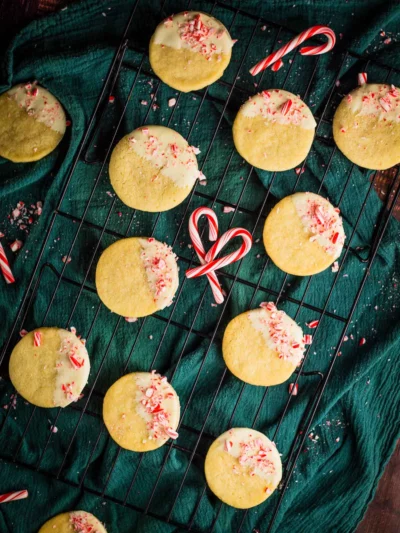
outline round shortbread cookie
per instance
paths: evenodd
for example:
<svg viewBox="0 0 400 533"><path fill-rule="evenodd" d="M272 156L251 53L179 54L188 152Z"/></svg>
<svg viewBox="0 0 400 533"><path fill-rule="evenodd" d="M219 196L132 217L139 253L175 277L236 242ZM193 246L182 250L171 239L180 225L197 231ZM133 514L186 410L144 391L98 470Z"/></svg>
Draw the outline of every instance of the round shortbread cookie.
<svg viewBox="0 0 400 533"><path fill-rule="evenodd" d="M48 521L40 528L39 533L107 533L106 529L96 517L85 511L73 511L60 514L54 517Z"/></svg>
<svg viewBox="0 0 400 533"><path fill-rule="evenodd" d="M125 317L134 318L146 316L171 305L179 283L178 267L175 254L169 246L152 238L133 237L120 240L108 247L102 254L99 260L96 271L96 286L100 299L110 310Z"/></svg>
<svg viewBox="0 0 400 533"><path fill-rule="evenodd" d="M172 129L161 126L145 126L135 130L121 139L113 151L110 162L109 171L111 183L116 193L123 203L132 208L150 212L156 212L169 210L179 204L188 196L200 174L198 168L196 156L197 149L188 145L187 141L178 133Z"/></svg>
<svg viewBox="0 0 400 533"><path fill-rule="evenodd" d="M154 450L162 446L169 438L176 439L178 435L176 429L179 423L180 411L179 399L173 387L167 382L167 378L153 372L134 372L122 377L109 388L104 398L103 411L104 422L112 438L119 446L132 451L142 452Z"/></svg>
<svg viewBox="0 0 400 533"><path fill-rule="evenodd" d="M248 311L237 316L230 321L224 333L222 348L224 360L229 370L238 378L252 385L265 386L277 385L287 380L302 360L305 348L302 329L283 311L278 311L273 302L261 304L261 308Z"/></svg>
<svg viewBox="0 0 400 533"><path fill-rule="evenodd" d="M335 142L344 155L352 162L367 169L380 170L387 169L398 164L400 160L400 89L392 85L382 84L364 84L354 90L343 99L336 111L333 122L333 133Z"/></svg>
<svg viewBox="0 0 400 533"><path fill-rule="evenodd" d="M294 168L302 162L309 152L314 138L316 123L310 109L300 98L289 92L279 89L269 89L252 97L242 105L235 119L233 126L233 138L236 149L243 158L252 165L258 168L269 171L283 171Z"/></svg>
<svg viewBox="0 0 400 533"><path fill-rule="evenodd" d="M42 327L26 334L13 349L9 363L9 372L11 381L20 395L35 406L50 408L57 407L64 407L77 400L88 380L90 369L90 360L83 341L78 338L74 332L54 327Z"/></svg>
<svg viewBox="0 0 400 533"><path fill-rule="evenodd" d="M150 41L149 52L150 63L157 76L168 85L182 92L187 92L201 89L213 83L221 77L230 61L233 42L226 27L219 21L213 17L202 12L190 11L170 16L158 25Z"/></svg>
<svg viewBox="0 0 400 533"><path fill-rule="evenodd" d="M266 220L263 233L264 243L267 253L275 264L282 270L287 273L299 276L308 276L321 272L330 266L341 254L345 239L342 220L339 214L339 209L335 209L327 200L317 194L305 192L307 193L296 193L281 200L271 211Z"/></svg>
<svg viewBox="0 0 400 533"><path fill-rule="evenodd" d="M54 150L61 140L65 132L66 126L66 120L64 111L60 103L50 92L34 83L28 83L15 86L0 96L0 156L15 162L29 162L36 161L44 157Z"/></svg>
<svg viewBox="0 0 400 533"><path fill-rule="evenodd" d="M252 429L244 428L234 428L219 436L212 444L207 454L205 462L205 474L208 486L215 495L225 503L235 508L246 509L256 506L265 501L278 486L282 477L282 466L280 456L274 443L269 440L265 435Z"/></svg>

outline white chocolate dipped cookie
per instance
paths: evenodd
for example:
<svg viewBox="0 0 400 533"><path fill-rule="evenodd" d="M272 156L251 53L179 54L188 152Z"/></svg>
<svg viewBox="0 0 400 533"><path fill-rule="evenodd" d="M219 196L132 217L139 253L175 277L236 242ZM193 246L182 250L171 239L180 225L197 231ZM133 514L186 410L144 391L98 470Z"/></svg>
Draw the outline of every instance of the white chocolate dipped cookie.
<svg viewBox="0 0 400 533"><path fill-rule="evenodd" d="M179 399L173 387L167 382L167 378L154 372L136 372L123 376L109 388L104 399L103 412L104 422L112 438L120 446L131 451L142 452L154 450L162 446L170 438L175 439L179 436L176 430L179 424L180 412Z"/></svg>
<svg viewBox="0 0 400 533"><path fill-rule="evenodd" d="M40 528L39 533L107 533L106 529L94 515L85 511L73 511L60 514L54 517L48 521Z"/></svg>
<svg viewBox="0 0 400 533"><path fill-rule="evenodd" d="M269 89L252 97L242 105L235 119L233 126L233 137L236 149L243 158L252 165L258 168L269 171L283 171L294 168L302 162L309 152L314 138L316 123L310 109L300 98L289 92L279 89Z"/></svg>
<svg viewBox="0 0 400 533"><path fill-rule="evenodd" d="M267 253L275 264L282 270L287 273L299 276L308 276L321 272L329 267L341 254L345 239L342 220L339 214L339 209L333 207L328 200L316 194L307 192L305 193L296 193L281 200L271 211L266 220L263 233L264 243Z"/></svg>
<svg viewBox="0 0 400 533"><path fill-rule="evenodd" d="M364 84L354 90L343 99L336 111L333 122L333 133L335 142L344 155L352 162L362 167L375 170L382 170L387 169L400 163L400 89L392 85L382 84Z"/></svg>
<svg viewBox="0 0 400 533"><path fill-rule="evenodd" d="M53 327L42 327L26 334L13 349L9 363L9 372L11 381L20 395L34 405L47 408L64 407L77 400L88 380L90 369L89 357L83 341L76 336L75 332Z"/></svg>
<svg viewBox="0 0 400 533"><path fill-rule="evenodd" d="M66 119L64 111L60 103L50 92L34 83L19 84L0 96L0 156L15 162L29 162L36 161L44 157L54 150L61 140L65 132L66 126Z"/></svg>
<svg viewBox="0 0 400 533"><path fill-rule="evenodd" d="M247 509L260 504L266 500L278 486L282 477L282 466L280 456L274 443L269 440L265 435L252 429L244 428L234 428L219 436L212 444L207 454L205 462L205 474L208 486L215 495L225 503L233 507L241 509Z"/></svg>
<svg viewBox="0 0 400 533"><path fill-rule="evenodd" d="M233 42L226 27L219 21L206 13L194 11L189 11L170 16L158 25L150 41L149 54L150 63L155 73L163 82L180 91L187 92L201 89L213 83L221 77L230 62Z"/></svg>
<svg viewBox="0 0 400 533"><path fill-rule="evenodd" d="M133 237L119 240L107 248L100 257L96 270L96 286L100 299L110 310L125 317L134 318L146 316L163 309L171 304L179 283L178 267L175 254L169 246L152 238Z"/></svg>
<svg viewBox="0 0 400 533"><path fill-rule="evenodd" d="M185 139L177 132L169 128L161 126L145 126L135 130L121 139L113 151L110 162L109 171L111 183L116 193L123 203L132 208L150 212L156 212L169 210L179 204L188 196L200 174L195 153L197 149L189 145Z"/></svg>
<svg viewBox="0 0 400 533"><path fill-rule="evenodd" d="M265 386L271 386L281 384L290 377L303 358L305 348L302 329L283 311L277 309L272 302L262 303L260 308L248 311L237 316L230 321L224 333L222 348L224 360L229 370L238 378L252 385Z"/></svg>

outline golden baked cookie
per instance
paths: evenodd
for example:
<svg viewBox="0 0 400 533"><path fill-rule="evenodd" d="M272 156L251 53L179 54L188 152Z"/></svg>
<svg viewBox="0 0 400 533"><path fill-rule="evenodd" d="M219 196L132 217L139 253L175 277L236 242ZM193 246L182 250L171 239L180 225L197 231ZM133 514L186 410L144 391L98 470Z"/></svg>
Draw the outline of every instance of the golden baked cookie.
<svg viewBox="0 0 400 533"><path fill-rule="evenodd" d="M198 164L195 153L197 149L188 145L187 141L177 132L169 128L161 126L145 126L135 130L121 139L113 151L110 162L109 171L111 183L116 193L123 203L132 208L150 212L166 211L181 203L189 194L199 176Z"/></svg>
<svg viewBox="0 0 400 533"><path fill-rule="evenodd" d="M307 192L294 194L283 199L273 208L266 220L263 233L264 244L267 252L273 262L282 270L287 273L299 276L309 276L320 272L328 268L341 254L345 238L342 221L339 215L339 209L335 209L327 200L316 194Z"/></svg>
<svg viewBox="0 0 400 533"><path fill-rule="evenodd" d="M171 305L179 283L178 267L175 254L169 246L152 238L133 237L120 240L108 247L101 255L96 270L96 286L100 299L110 310L125 317L134 318L146 316Z"/></svg>
<svg viewBox="0 0 400 533"><path fill-rule="evenodd" d="M167 378L154 372L135 372L124 376L114 383L108 390L104 399L103 410L104 422L112 438L119 446L132 451L142 452L154 450L162 446L169 438L176 439L178 435L176 429L179 423L180 411L179 399L173 387L167 382Z"/></svg>
<svg viewBox="0 0 400 533"><path fill-rule="evenodd" d="M60 103L50 92L34 83L19 84L0 96L0 156L15 162L29 162L36 161L44 157L54 150L61 140L65 132L66 126L66 120L64 111Z"/></svg>
<svg viewBox="0 0 400 533"><path fill-rule="evenodd" d="M235 508L246 509L256 506L265 501L277 487L282 477L282 466L280 456L274 443L269 440L264 434L249 428L234 428L219 436L212 444L207 454L205 462L205 474L208 486L215 495L225 503Z"/></svg>
<svg viewBox="0 0 400 533"><path fill-rule="evenodd" d="M34 405L47 408L64 407L77 400L88 380L90 369L89 357L83 341L78 338L74 332L54 327L42 327L28 333L23 337L13 349L9 363L9 370L10 378L15 388L21 396Z"/></svg>
<svg viewBox="0 0 400 533"><path fill-rule="evenodd" d="M149 52L150 63L157 76L168 85L182 92L187 92L201 89L213 83L221 77L230 61L233 42L226 27L219 21L213 17L202 12L190 11L170 16L158 25L150 41Z"/></svg>
<svg viewBox="0 0 400 533"><path fill-rule="evenodd" d="M343 99L336 111L333 122L333 133L335 142L344 155L352 162L362 167L375 170L387 169L400 163L400 89L392 85L382 84L364 84L354 90Z"/></svg>
<svg viewBox="0 0 400 533"><path fill-rule="evenodd" d="M238 378L252 385L267 386L277 385L287 380L302 360L305 348L302 329L283 311L279 311L272 302L261 304L261 308L248 311L237 316L230 321L224 333L222 348L224 360L229 370Z"/></svg>
<svg viewBox="0 0 400 533"><path fill-rule="evenodd" d="M39 533L107 533L106 529L96 517L85 511L73 511L60 514L54 517L48 521L40 528Z"/></svg>
<svg viewBox="0 0 400 533"><path fill-rule="evenodd" d="M236 149L243 158L252 165L263 170L274 171L284 171L300 165L309 152L314 138L316 123L310 109L300 98L289 92L279 89L269 89L252 97L242 105L235 119L233 126L233 138Z"/></svg>

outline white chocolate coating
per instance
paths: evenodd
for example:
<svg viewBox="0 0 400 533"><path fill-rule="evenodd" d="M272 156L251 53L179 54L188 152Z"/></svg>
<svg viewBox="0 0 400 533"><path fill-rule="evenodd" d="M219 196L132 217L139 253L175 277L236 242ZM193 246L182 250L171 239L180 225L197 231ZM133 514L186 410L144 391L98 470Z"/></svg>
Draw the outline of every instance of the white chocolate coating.
<svg viewBox="0 0 400 533"><path fill-rule="evenodd" d="M30 116L39 122L44 124L51 129L63 135L66 128L66 119L64 111L58 100L49 92L45 89L33 83L31 84L20 84L10 89L7 93L9 97L15 101L20 108L25 109Z"/></svg>
<svg viewBox="0 0 400 533"><path fill-rule="evenodd" d="M170 247L164 243L158 241L153 238L144 239L140 237L139 241L142 249L141 256L145 270L150 289L154 295L154 299L157 303L159 309L163 309L171 304L179 283L179 278L177 274L177 269L176 256Z"/></svg>
<svg viewBox="0 0 400 533"><path fill-rule="evenodd" d="M336 259L340 256L345 240L345 235L341 218L338 211L327 200L320 196L313 193L299 193L291 196L297 212L303 224L305 231L313 233L310 239L314 240L330 255Z"/></svg>
<svg viewBox="0 0 400 533"><path fill-rule="evenodd" d="M87 351L83 343L72 333L65 330L59 329L60 343L59 356L56 363L56 380L54 394L54 404L62 406L67 405L72 401L76 401L88 380L90 369L90 363ZM74 358L80 366L74 365L71 361L70 357Z"/></svg>
<svg viewBox="0 0 400 533"><path fill-rule="evenodd" d="M215 54L229 54L232 48L233 43L228 31L223 24L216 19L204 13L196 11L184 12L169 17L159 24L154 33L154 44L168 46L175 49L180 49L184 48L189 49L194 52L201 53L207 58Z"/></svg>
<svg viewBox="0 0 400 533"><path fill-rule="evenodd" d="M303 331L285 312L278 309L270 302L271 310L267 309L264 304L260 309L255 309L248 312L248 317L254 329L261 332L268 347L276 352L279 357L292 363L298 366L302 359L304 354L305 346L303 340Z"/></svg>
<svg viewBox="0 0 400 533"><path fill-rule="evenodd" d="M247 475L251 476L255 475L265 480L268 485L277 486L281 480L282 474L282 466L279 454L274 443L268 439L265 435L257 431L246 428L234 428L217 437L217 449L238 459L238 465L243 466L247 468Z"/></svg>
<svg viewBox="0 0 400 533"><path fill-rule="evenodd" d="M146 423L148 431L148 439L158 439L172 436L179 423L180 411L179 399L175 391L167 381L165 377L160 376L159 374L146 372L138 372L134 374L137 386L136 401L136 410L141 417Z"/></svg>
<svg viewBox="0 0 400 533"><path fill-rule="evenodd" d="M188 145L187 141L178 133L172 129L161 126L146 126L133 131L129 137L129 143L132 149L138 155L153 164L156 168L158 172L172 180L177 187L192 187L199 175L197 159L194 153L194 148Z"/></svg>
<svg viewBox="0 0 400 533"><path fill-rule="evenodd" d="M372 116L376 117L380 120L400 122L400 90L393 85L381 84L365 84L353 90L346 98L345 101L353 113L358 116Z"/></svg>
<svg viewBox="0 0 400 533"><path fill-rule="evenodd" d="M316 126L316 122L308 106L299 98L293 94L284 90L278 89L270 89L251 97L242 106L239 112L245 116L251 118L261 115L269 122L287 125L295 125L303 128L313 130ZM282 108L290 99L291 105L286 115L281 112Z"/></svg>

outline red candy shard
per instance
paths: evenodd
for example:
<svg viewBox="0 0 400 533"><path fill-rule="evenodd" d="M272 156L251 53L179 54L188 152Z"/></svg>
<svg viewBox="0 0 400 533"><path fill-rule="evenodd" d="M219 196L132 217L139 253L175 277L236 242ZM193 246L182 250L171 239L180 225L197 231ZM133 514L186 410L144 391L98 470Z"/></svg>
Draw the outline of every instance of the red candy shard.
<svg viewBox="0 0 400 533"><path fill-rule="evenodd" d="M366 343L366 338L362 337L363 338L360 338L359 342L359 346L365 345Z"/></svg>
<svg viewBox="0 0 400 533"><path fill-rule="evenodd" d="M35 331L34 334L34 346L37 347L41 346L42 337L42 333L39 331Z"/></svg>
<svg viewBox="0 0 400 533"><path fill-rule="evenodd" d="M304 335L303 340L304 344L309 345L313 344L312 343L312 335L306 334L308 335Z"/></svg>
<svg viewBox="0 0 400 533"><path fill-rule="evenodd" d="M319 320L314 320L310 322L306 325L310 328L313 329L317 327L319 323Z"/></svg>
<svg viewBox="0 0 400 533"><path fill-rule="evenodd" d="M291 396L296 396L298 393L298 385L296 382L295 384L291 383L289 385L289 394L293 395Z"/></svg>
<svg viewBox="0 0 400 533"><path fill-rule="evenodd" d="M80 357L78 357L73 353L69 355L69 359L72 365L75 369L78 369L84 366L84 359Z"/></svg>
<svg viewBox="0 0 400 533"><path fill-rule="evenodd" d="M286 116L288 113L293 103L291 99L289 99L282 105L280 110L282 115Z"/></svg>

